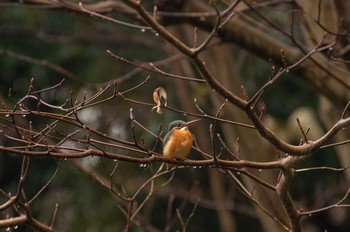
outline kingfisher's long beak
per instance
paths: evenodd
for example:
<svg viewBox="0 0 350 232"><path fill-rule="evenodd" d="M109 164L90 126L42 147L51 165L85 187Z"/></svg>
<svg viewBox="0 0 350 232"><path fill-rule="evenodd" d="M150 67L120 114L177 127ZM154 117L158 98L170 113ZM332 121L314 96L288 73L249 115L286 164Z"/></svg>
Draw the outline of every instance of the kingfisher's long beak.
<svg viewBox="0 0 350 232"><path fill-rule="evenodd" d="M185 123L185 126L191 126L196 124L200 121L202 120L200 119L194 119L196 120L192 120L190 121Z"/></svg>

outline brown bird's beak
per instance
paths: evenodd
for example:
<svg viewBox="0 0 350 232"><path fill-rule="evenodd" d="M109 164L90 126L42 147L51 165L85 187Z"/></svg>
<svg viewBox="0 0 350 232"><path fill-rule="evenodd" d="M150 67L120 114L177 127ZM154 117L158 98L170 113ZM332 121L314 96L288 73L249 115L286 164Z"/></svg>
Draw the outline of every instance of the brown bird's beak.
<svg viewBox="0 0 350 232"><path fill-rule="evenodd" d="M192 120L190 121L185 123L185 126L192 126L196 124L200 121L202 120L200 119L194 119L196 120Z"/></svg>

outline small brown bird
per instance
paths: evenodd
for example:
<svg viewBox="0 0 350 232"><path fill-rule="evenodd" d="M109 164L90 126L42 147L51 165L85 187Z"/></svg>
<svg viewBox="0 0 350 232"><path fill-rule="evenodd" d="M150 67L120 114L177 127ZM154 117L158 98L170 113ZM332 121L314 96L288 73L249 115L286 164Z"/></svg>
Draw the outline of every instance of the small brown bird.
<svg viewBox="0 0 350 232"><path fill-rule="evenodd" d="M154 101L157 105L152 108L152 110L155 109L157 109L157 113L160 114L162 114L161 106L167 106L167 94L164 88L163 87L159 87L155 89L154 88L153 95L153 99Z"/></svg>
<svg viewBox="0 0 350 232"><path fill-rule="evenodd" d="M180 120L176 120L170 123L168 132L164 138L163 149L163 153L164 157L172 160L179 159L186 159L192 147L193 143L193 137L192 133L187 128L202 119L198 119L187 122L185 122ZM170 169L175 165L167 164L167 169Z"/></svg>

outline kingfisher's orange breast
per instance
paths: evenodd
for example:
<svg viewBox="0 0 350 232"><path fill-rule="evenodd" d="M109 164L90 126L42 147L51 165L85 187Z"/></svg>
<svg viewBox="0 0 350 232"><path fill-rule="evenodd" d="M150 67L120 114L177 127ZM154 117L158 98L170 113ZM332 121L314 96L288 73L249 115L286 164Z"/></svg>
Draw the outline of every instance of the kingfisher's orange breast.
<svg viewBox="0 0 350 232"><path fill-rule="evenodd" d="M164 156L170 159L186 159L192 147L193 143L193 138L192 134L189 130L185 129L174 129L171 136L168 141L165 145L163 152Z"/></svg>

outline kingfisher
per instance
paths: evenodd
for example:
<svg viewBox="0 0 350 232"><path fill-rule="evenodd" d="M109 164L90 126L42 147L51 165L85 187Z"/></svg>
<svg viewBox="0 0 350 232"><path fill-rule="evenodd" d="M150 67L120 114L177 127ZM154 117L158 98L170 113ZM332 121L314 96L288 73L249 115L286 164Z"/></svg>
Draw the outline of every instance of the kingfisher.
<svg viewBox="0 0 350 232"><path fill-rule="evenodd" d="M202 119L197 119L187 122L180 120L175 120L169 124L168 133L165 135L163 143L163 153L164 157L172 160L179 159L186 159L192 147L193 143L193 134L189 131L188 127L196 123ZM170 169L175 165L167 164L167 169Z"/></svg>

